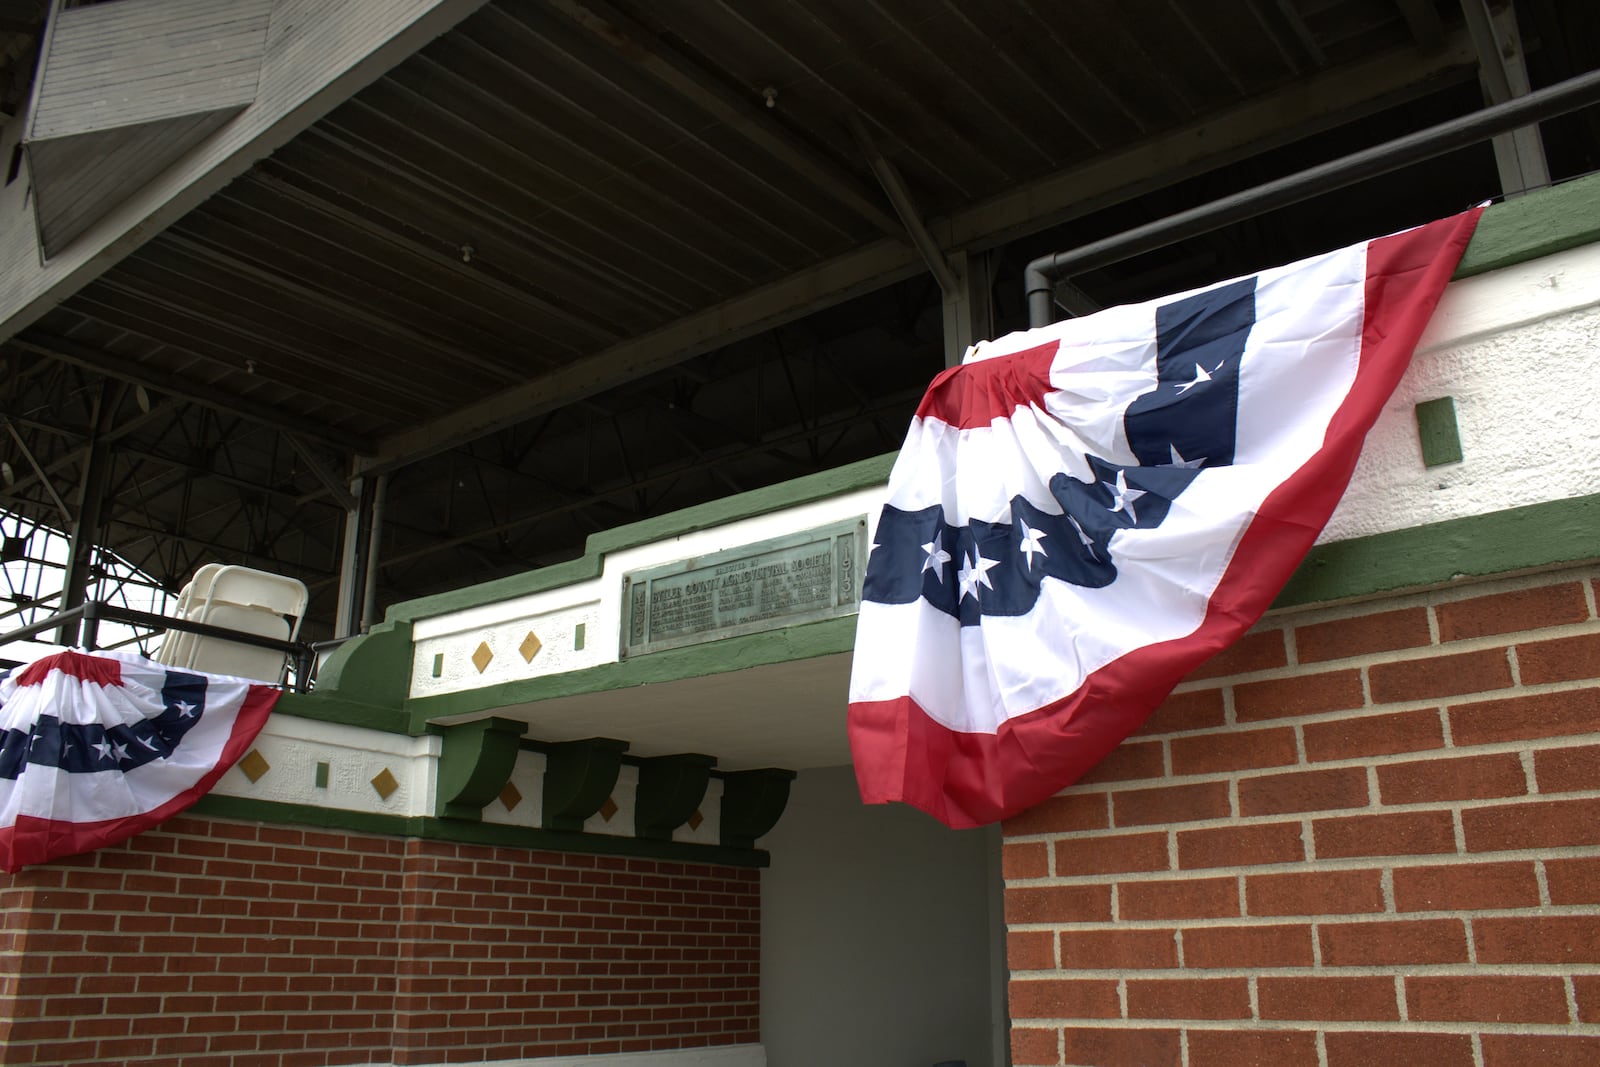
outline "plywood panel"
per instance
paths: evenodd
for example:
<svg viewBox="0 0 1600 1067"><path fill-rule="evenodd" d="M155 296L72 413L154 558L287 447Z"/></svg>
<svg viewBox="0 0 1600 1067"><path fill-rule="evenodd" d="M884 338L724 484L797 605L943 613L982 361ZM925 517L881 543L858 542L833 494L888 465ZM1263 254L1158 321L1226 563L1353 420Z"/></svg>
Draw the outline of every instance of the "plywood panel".
<svg viewBox="0 0 1600 1067"><path fill-rule="evenodd" d="M142 124L208 111L244 107L254 101L273 0L121 0L61 12L52 35L30 137L38 140Z"/></svg>
<svg viewBox="0 0 1600 1067"><path fill-rule="evenodd" d="M236 114L236 108L29 144L29 163L35 191L41 245L46 258L56 254L114 206L164 170Z"/></svg>

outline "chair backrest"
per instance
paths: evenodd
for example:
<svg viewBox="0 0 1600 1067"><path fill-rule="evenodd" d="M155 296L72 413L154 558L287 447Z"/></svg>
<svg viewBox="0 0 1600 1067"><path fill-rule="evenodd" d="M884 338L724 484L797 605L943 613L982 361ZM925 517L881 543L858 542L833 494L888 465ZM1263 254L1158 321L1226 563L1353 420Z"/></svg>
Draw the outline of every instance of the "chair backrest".
<svg viewBox="0 0 1600 1067"><path fill-rule="evenodd" d="M305 585L297 579L239 566L208 564L200 568L180 594L175 615L186 620L282 640L292 640L297 636L309 598ZM171 666L281 683L288 660L284 653L217 638L171 631L154 658Z"/></svg>
<svg viewBox="0 0 1600 1067"><path fill-rule="evenodd" d="M165 634L161 645L152 657L155 661L170 665L187 665L187 659L192 653L192 644L196 635L174 630ZM202 566L180 591L177 602L171 610L175 617L188 619L197 588L208 589L215 573L225 565L218 563L209 563Z"/></svg>
<svg viewBox="0 0 1600 1067"><path fill-rule="evenodd" d="M218 604L226 604L268 612L292 618L291 636L297 632L308 602L308 592L304 584L297 579L239 566L223 566L209 576L209 582L204 588L196 587L194 603L187 614L196 621L205 622Z"/></svg>

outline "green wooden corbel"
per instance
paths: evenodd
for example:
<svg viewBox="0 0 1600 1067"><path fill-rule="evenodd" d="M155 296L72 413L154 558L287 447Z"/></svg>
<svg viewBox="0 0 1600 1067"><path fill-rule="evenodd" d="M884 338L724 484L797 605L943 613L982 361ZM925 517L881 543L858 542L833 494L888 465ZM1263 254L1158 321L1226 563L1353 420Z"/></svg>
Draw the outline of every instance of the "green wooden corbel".
<svg viewBox="0 0 1600 1067"><path fill-rule="evenodd" d="M450 725L429 724L428 731L443 737L436 788L436 812L440 817L481 820L483 807L501 793L511 776L519 748L519 737L528 730L526 722L498 717L489 717Z"/></svg>
<svg viewBox="0 0 1600 1067"><path fill-rule="evenodd" d="M639 778L635 804L635 837L643 839L670 840L674 830L689 820L703 800L711 771L717 761L715 757L689 753L638 760Z"/></svg>
<svg viewBox="0 0 1600 1067"><path fill-rule="evenodd" d="M543 788L543 828L553 830L579 832L588 818L596 813L611 795L615 787L623 753L628 749L628 742L609 738L590 738L572 742L532 743L530 747L545 754L547 760Z"/></svg>
<svg viewBox="0 0 1600 1067"><path fill-rule="evenodd" d="M786 807L791 783L797 776L795 771L777 768L758 769L721 774L724 783L720 819L720 841L723 846L742 849L754 849L755 841L775 826Z"/></svg>

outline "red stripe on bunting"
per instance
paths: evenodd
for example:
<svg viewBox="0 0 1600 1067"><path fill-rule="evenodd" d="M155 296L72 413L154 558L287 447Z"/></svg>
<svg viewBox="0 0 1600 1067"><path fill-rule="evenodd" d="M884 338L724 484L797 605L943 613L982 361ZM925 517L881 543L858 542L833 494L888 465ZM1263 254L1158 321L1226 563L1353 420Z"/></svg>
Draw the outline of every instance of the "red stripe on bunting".
<svg viewBox="0 0 1600 1067"><path fill-rule="evenodd" d="M1060 341L1052 341L1020 352L947 369L934 378L916 412L916 417L938 420L960 430L988 426L995 420L1009 418L1019 409L1034 406L1042 407L1046 395L1053 391L1050 374Z"/></svg>
<svg viewBox="0 0 1600 1067"><path fill-rule="evenodd" d="M111 686L122 685L121 666L118 661L68 650L41 658L28 665L17 677L18 687L40 684L51 672L58 672L90 683Z"/></svg>

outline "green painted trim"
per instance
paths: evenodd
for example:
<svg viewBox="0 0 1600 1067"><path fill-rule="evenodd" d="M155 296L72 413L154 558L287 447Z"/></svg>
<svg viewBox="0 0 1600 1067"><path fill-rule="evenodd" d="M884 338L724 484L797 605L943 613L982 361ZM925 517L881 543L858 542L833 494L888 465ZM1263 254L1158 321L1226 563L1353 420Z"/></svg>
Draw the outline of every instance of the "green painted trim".
<svg viewBox="0 0 1600 1067"><path fill-rule="evenodd" d="M386 708L344 699L343 695L320 688L311 694L282 693L272 713L357 727L393 734L412 735L411 719L400 707Z"/></svg>
<svg viewBox="0 0 1600 1067"><path fill-rule="evenodd" d="M1441 584L1464 577L1490 576L1600 558L1600 494L1530 505L1480 516L1452 520L1315 547L1272 606L1281 608Z"/></svg>
<svg viewBox="0 0 1600 1067"><path fill-rule="evenodd" d="M1423 463L1426 469L1462 461L1463 453L1453 397L1445 396L1417 404L1414 409Z"/></svg>
<svg viewBox="0 0 1600 1067"><path fill-rule="evenodd" d="M608 554L771 513L885 483L896 456L891 453L714 501L591 535L583 558L482 584L401 603L390 607L385 618L391 621L408 621L446 614L596 578L602 573L604 557Z"/></svg>
<svg viewBox="0 0 1600 1067"><path fill-rule="evenodd" d="M336 648L317 672L317 690L308 694L285 693L274 708L276 713L402 734L411 734L410 721L402 709L409 692L413 650L412 632L410 622L386 622Z"/></svg>
<svg viewBox="0 0 1600 1067"><path fill-rule="evenodd" d="M857 617L853 615L641 656L580 671L540 677L454 693L412 699L407 705L414 732L421 732L429 721L449 716L472 714L548 699L657 684L852 651Z"/></svg>
<svg viewBox="0 0 1600 1067"><path fill-rule="evenodd" d="M1593 175L1493 205L1486 211L1453 277L1458 279L1509 266L1600 241L1600 175Z"/></svg>
<svg viewBox="0 0 1600 1067"><path fill-rule="evenodd" d="M510 779L519 749L518 741L528 728L525 722L493 716L487 718L444 726L430 726L428 731L443 736L435 792L436 814L451 818L480 820L483 807L497 797Z"/></svg>
<svg viewBox="0 0 1600 1067"><path fill-rule="evenodd" d="M566 853L616 855L742 867L767 867L771 858L765 850L733 849L719 846L585 834L566 833L488 823L370 813L209 794L188 810L199 815L245 821L308 826L362 833Z"/></svg>

